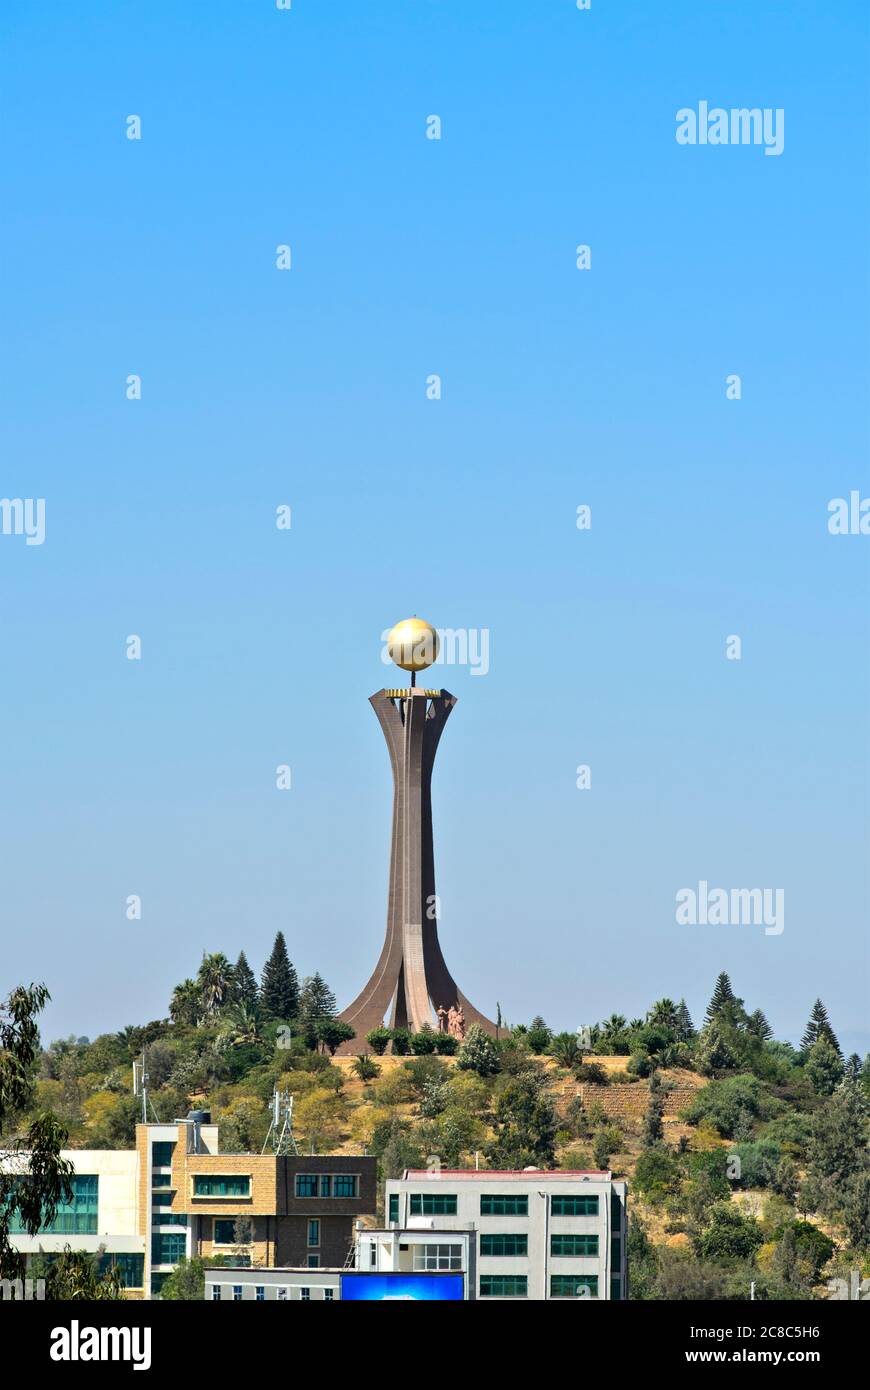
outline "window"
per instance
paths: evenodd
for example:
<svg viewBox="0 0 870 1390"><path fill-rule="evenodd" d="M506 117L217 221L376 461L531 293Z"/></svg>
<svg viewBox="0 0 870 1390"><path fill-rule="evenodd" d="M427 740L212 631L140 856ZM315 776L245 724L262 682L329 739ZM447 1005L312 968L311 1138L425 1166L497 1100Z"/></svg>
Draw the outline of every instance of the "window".
<svg viewBox="0 0 870 1390"><path fill-rule="evenodd" d="M265 1301L265 1286L255 1286L255 1301Z"/></svg>
<svg viewBox="0 0 870 1390"><path fill-rule="evenodd" d="M173 1185L171 1175L155 1173L152 1176L152 1188L169 1188Z"/></svg>
<svg viewBox="0 0 870 1390"><path fill-rule="evenodd" d="M528 1197L510 1194L494 1194L492 1195L481 1195L480 1202L480 1214L496 1216L528 1216Z"/></svg>
<svg viewBox="0 0 870 1390"><path fill-rule="evenodd" d="M318 1254L309 1254L307 1257L307 1268L318 1268L320 1263L320 1258Z"/></svg>
<svg viewBox="0 0 870 1390"><path fill-rule="evenodd" d="M287 1301L287 1287L279 1287L277 1290L277 1301Z"/></svg>
<svg viewBox="0 0 870 1390"><path fill-rule="evenodd" d="M572 1257L598 1256L598 1236L594 1234L555 1234L551 1236L551 1256Z"/></svg>
<svg viewBox="0 0 870 1390"><path fill-rule="evenodd" d="M310 1219L307 1224L307 1243L308 1247L318 1247L320 1244L320 1223L319 1219Z"/></svg>
<svg viewBox="0 0 870 1390"><path fill-rule="evenodd" d="M297 1174L295 1182L295 1194L297 1198L308 1198L317 1197L318 1193L318 1176L315 1174Z"/></svg>
<svg viewBox="0 0 870 1390"><path fill-rule="evenodd" d="M390 1194L388 1200L389 1204L388 1219L388 1223L398 1223L399 1219L399 1194Z"/></svg>
<svg viewBox="0 0 870 1390"><path fill-rule="evenodd" d="M598 1215L599 1199L597 1195L588 1196L554 1196L552 1200L551 1215L556 1216L565 1216Z"/></svg>
<svg viewBox="0 0 870 1390"><path fill-rule="evenodd" d="M193 1193L194 1197L241 1197L246 1198L250 1196L251 1176L228 1175L196 1174L193 1180L194 1184Z"/></svg>
<svg viewBox="0 0 870 1390"><path fill-rule="evenodd" d="M76 1175L71 1176L72 1199L70 1203L58 1202L54 1219L40 1227L41 1232L61 1234L96 1234L98 1229L98 1177L94 1175ZM10 1234L22 1234L26 1231L17 1207L11 1218L9 1228Z"/></svg>
<svg viewBox="0 0 870 1390"><path fill-rule="evenodd" d="M527 1276L520 1276L480 1275L480 1297L527 1297Z"/></svg>
<svg viewBox="0 0 870 1390"><path fill-rule="evenodd" d="M173 1154L175 1145L174 1141L154 1141L151 1147L152 1167L171 1167Z"/></svg>
<svg viewBox="0 0 870 1390"><path fill-rule="evenodd" d="M302 1287L300 1290L300 1300L305 1301L310 1301L310 1288L306 1287Z"/></svg>
<svg viewBox="0 0 870 1390"><path fill-rule="evenodd" d="M334 1291L332 1287L324 1288L324 1301L334 1301Z"/></svg>
<svg viewBox="0 0 870 1390"><path fill-rule="evenodd" d="M231 1245L235 1244L235 1219L222 1218L213 1220L213 1240L214 1244L223 1245Z"/></svg>
<svg viewBox="0 0 870 1390"><path fill-rule="evenodd" d="M242 1301L242 1285L233 1285L233 1301Z"/></svg>
<svg viewBox="0 0 870 1390"><path fill-rule="evenodd" d="M152 1235L152 1244L151 1261L153 1265L176 1264L186 1253L186 1238L184 1234L170 1233L161 1233Z"/></svg>
<svg viewBox="0 0 870 1390"><path fill-rule="evenodd" d="M323 1198L328 1198L332 1195L331 1186L331 1178L329 1174L325 1174L320 1176L320 1196Z"/></svg>
<svg viewBox="0 0 870 1390"><path fill-rule="evenodd" d="M113 1253L104 1254L99 1260L98 1269L101 1275L113 1267L117 1268L121 1277L122 1286L126 1288L142 1288L144 1284L144 1254L138 1253Z"/></svg>
<svg viewBox="0 0 870 1390"><path fill-rule="evenodd" d="M598 1276L586 1275L552 1275L550 1283L550 1298L561 1298L598 1297Z"/></svg>
<svg viewBox="0 0 870 1390"><path fill-rule="evenodd" d="M622 1299L621 1286L621 1279L619 1275L611 1276L610 1283L610 1296L611 1300L619 1301Z"/></svg>
<svg viewBox="0 0 870 1390"><path fill-rule="evenodd" d="M462 1267L462 1246L458 1244L424 1244L413 1246L413 1270L418 1271L460 1271Z"/></svg>
<svg viewBox="0 0 870 1390"><path fill-rule="evenodd" d="M480 1256L528 1256L528 1237L524 1234L493 1234L480 1236Z"/></svg>
<svg viewBox="0 0 870 1390"><path fill-rule="evenodd" d="M152 1194L152 1206L156 1208L171 1207L173 1196L173 1192L161 1192Z"/></svg>
<svg viewBox="0 0 870 1390"><path fill-rule="evenodd" d="M410 1215L457 1215L457 1199L456 1195L428 1193L421 1194L419 1193L410 1195Z"/></svg>
<svg viewBox="0 0 870 1390"><path fill-rule="evenodd" d="M370 1264L370 1268L376 1268L378 1259L378 1249L375 1241L371 1241L369 1246L370 1256L369 1262Z"/></svg>
<svg viewBox="0 0 870 1390"><path fill-rule="evenodd" d="M154 1225L167 1226L165 1225L187 1227L187 1213L176 1213L154 1212L152 1219Z"/></svg>
<svg viewBox="0 0 870 1390"><path fill-rule="evenodd" d="M622 1243L620 1234L613 1234L611 1237L611 1264L617 1267L621 1265L621 1247Z"/></svg>
<svg viewBox="0 0 870 1390"><path fill-rule="evenodd" d="M211 1297L212 1301L220 1301L221 1297L221 1287L218 1283L211 1286Z"/></svg>
<svg viewBox="0 0 870 1390"><path fill-rule="evenodd" d="M611 1193L611 1226L613 1230L619 1231L623 1223L623 1210L621 1201L617 1193Z"/></svg>
<svg viewBox="0 0 870 1390"><path fill-rule="evenodd" d="M335 1174L333 1184L333 1196L336 1198L356 1198L358 1182L356 1175Z"/></svg>

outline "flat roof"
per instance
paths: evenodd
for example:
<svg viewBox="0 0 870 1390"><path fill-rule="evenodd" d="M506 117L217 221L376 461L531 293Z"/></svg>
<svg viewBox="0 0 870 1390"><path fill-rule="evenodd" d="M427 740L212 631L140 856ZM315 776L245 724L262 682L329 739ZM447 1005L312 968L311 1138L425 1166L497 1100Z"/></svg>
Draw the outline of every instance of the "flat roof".
<svg viewBox="0 0 870 1390"><path fill-rule="evenodd" d="M419 1179L436 1180L441 1179L477 1181L483 1180L502 1181L555 1181L582 1178L592 1178L609 1181L612 1177L611 1170L486 1170L446 1169L442 1168L436 1171L413 1169L404 1170L403 1180Z"/></svg>

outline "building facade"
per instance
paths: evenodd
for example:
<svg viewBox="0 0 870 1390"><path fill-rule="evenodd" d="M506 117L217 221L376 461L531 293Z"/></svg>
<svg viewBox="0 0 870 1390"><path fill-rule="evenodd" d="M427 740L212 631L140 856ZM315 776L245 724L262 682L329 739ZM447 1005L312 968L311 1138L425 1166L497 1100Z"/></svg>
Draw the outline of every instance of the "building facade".
<svg viewBox="0 0 870 1390"><path fill-rule="evenodd" d="M102 1251L102 1263L118 1263L129 1298L157 1297L164 1282L182 1257L220 1257L238 1267L297 1265L309 1269L341 1267L352 1260L355 1221L376 1211L376 1159L362 1156L310 1156L220 1153L218 1129L203 1112L194 1112L182 1121L137 1126L135 1151L68 1151L64 1156L74 1164L73 1203L59 1210L51 1227L32 1237L19 1230L12 1235L13 1246L26 1255L58 1252L68 1244L75 1250Z"/></svg>
<svg viewBox="0 0 870 1390"><path fill-rule="evenodd" d="M464 1264L469 1300L520 1298L536 1300L575 1298L623 1300L627 1298L626 1239L626 1183L613 1180L610 1171L544 1171L407 1170L401 1179L387 1181L385 1189L386 1230L358 1232L357 1261L359 1269L455 1269Z"/></svg>

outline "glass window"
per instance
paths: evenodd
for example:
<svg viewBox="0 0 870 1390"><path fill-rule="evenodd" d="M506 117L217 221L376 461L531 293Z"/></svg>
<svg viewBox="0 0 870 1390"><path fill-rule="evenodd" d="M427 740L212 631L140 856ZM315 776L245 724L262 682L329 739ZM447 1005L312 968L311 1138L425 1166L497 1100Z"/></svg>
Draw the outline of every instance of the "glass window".
<svg viewBox="0 0 870 1390"><path fill-rule="evenodd" d="M211 1295L212 1301L220 1301L221 1297L221 1287L218 1283L211 1286Z"/></svg>
<svg viewBox="0 0 870 1390"><path fill-rule="evenodd" d="M618 1301L622 1299L621 1287L621 1278L618 1276L611 1276L610 1283L610 1299Z"/></svg>
<svg viewBox="0 0 870 1390"><path fill-rule="evenodd" d="M287 1287L280 1287L277 1291L277 1301L287 1301Z"/></svg>
<svg viewBox="0 0 870 1390"><path fill-rule="evenodd" d="M389 1206L388 1223L398 1223L399 1219L399 1193L389 1195Z"/></svg>
<svg viewBox="0 0 870 1390"><path fill-rule="evenodd" d="M528 1237L524 1234L488 1234L480 1236L480 1256L528 1256Z"/></svg>
<svg viewBox="0 0 870 1390"><path fill-rule="evenodd" d="M170 1174L164 1174L154 1173L152 1176L152 1188L170 1188L172 1185L172 1179Z"/></svg>
<svg viewBox="0 0 870 1390"><path fill-rule="evenodd" d="M307 1225L307 1245L310 1247L316 1247L320 1245L320 1223L319 1219L310 1219Z"/></svg>
<svg viewBox="0 0 870 1390"><path fill-rule="evenodd" d="M528 1297L527 1276L480 1275L480 1297Z"/></svg>
<svg viewBox="0 0 870 1390"><path fill-rule="evenodd" d="M242 1285L233 1285L233 1301L242 1301Z"/></svg>
<svg viewBox="0 0 870 1390"><path fill-rule="evenodd" d="M320 1176L320 1196L324 1198L329 1198L332 1194L331 1176L327 1174L325 1174Z"/></svg>
<svg viewBox="0 0 870 1390"><path fill-rule="evenodd" d="M306 1287L302 1287L300 1290L300 1299L303 1301L310 1301L310 1288Z"/></svg>
<svg viewBox="0 0 870 1390"><path fill-rule="evenodd" d="M333 1181L333 1198L357 1198L357 1185L358 1181L356 1175L336 1174Z"/></svg>
<svg viewBox="0 0 870 1390"><path fill-rule="evenodd" d="M599 1199L597 1195L584 1196L553 1196L551 1211L553 1216L564 1216L597 1215L599 1207Z"/></svg>
<svg viewBox="0 0 870 1390"><path fill-rule="evenodd" d="M507 1215L516 1216L528 1216L528 1197L514 1194L480 1195L480 1215L486 1215L503 1216Z"/></svg>
<svg viewBox="0 0 870 1390"><path fill-rule="evenodd" d="M550 1297L555 1298L561 1298L598 1297L598 1277L591 1275L552 1275L550 1282Z"/></svg>
<svg viewBox="0 0 870 1390"><path fill-rule="evenodd" d="M138 1253L113 1253L103 1253L98 1265L99 1273L103 1274L111 1268L116 1267L120 1273L122 1286L126 1288L142 1288L144 1284L144 1254Z"/></svg>
<svg viewBox="0 0 870 1390"><path fill-rule="evenodd" d="M457 1195L430 1193L419 1193L410 1195L410 1215L457 1215Z"/></svg>
<svg viewBox="0 0 870 1390"><path fill-rule="evenodd" d="M152 1167L170 1167L172 1164L172 1158L175 1145L174 1141L154 1141L151 1146L152 1162Z"/></svg>
<svg viewBox="0 0 870 1390"><path fill-rule="evenodd" d="M599 1252L598 1241L598 1236L594 1234L552 1234L551 1239L551 1256L574 1257L597 1256Z"/></svg>
<svg viewBox="0 0 870 1390"><path fill-rule="evenodd" d="M309 1254L307 1257L307 1267L312 1268L318 1268L320 1263L320 1258L318 1254Z"/></svg>
<svg viewBox="0 0 870 1390"><path fill-rule="evenodd" d="M334 1301L334 1292L333 1288L329 1287L324 1289L324 1301Z"/></svg>
<svg viewBox="0 0 870 1390"><path fill-rule="evenodd" d="M220 1245L230 1245L235 1244L235 1219L222 1218L213 1220L213 1243Z"/></svg>
<svg viewBox="0 0 870 1390"><path fill-rule="evenodd" d="M249 1176L232 1175L196 1174L194 1178L194 1197L249 1197L251 1180Z"/></svg>
<svg viewBox="0 0 870 1390"><path fill-rule="evenodd" d="M171 1207L173 1196L173 1192L158 1192L152 1194L152 1206L156 1208Z"/></svg>
<svg viewBox="0 0 870 1390"><path fill-rule="evenodd" d="M462 1246L455 1244L433 1244L413 1245L413 1267L415 1271L460 1271L462 1267Z"/></svg>
<svg viewBox="0 0 870 1390"><path fill-rule="evenodd" d="M98 1176L74 1174L70 1180L72 1198L69 1203L58 1202L54 1218L50 1223L44 1223L40 1228L41 1232L61 1234L96 1234L98 1229ZM25 1228L17 1207L11 1217L9 1225L10 1234L24 1234Z"/></svg>
<svg viewBox="0 0 870 1390"><path fill-rule="evenodd" d="M265 1301L265 1286L255 1286L255 1301Z"/></svg>
<svg viewBox="0 0 870 1390"><path fill-rule="evenodd" d="M311 1198L318 1196L318 1176L313 1174L300 1174L296 1174L295 1185L295 1196L298 1198Z"/></svg>
<svg viewBox="0 0 870 1390"><path fill-rule="evenodd" d="M151 1262L156 1265L177 1263L186 1253L186 1238L184 1234L174 1233L160 1233L152 1235L152 1245Z"/></svg>
<svg viewBox="0 0 870 1390"><path fill-rule="evenodd" d="M621 1265L621 1249L622 1243L620 1234L614 1234L611 1238L611 1261L612 1265L617 1266Z"/></svg>

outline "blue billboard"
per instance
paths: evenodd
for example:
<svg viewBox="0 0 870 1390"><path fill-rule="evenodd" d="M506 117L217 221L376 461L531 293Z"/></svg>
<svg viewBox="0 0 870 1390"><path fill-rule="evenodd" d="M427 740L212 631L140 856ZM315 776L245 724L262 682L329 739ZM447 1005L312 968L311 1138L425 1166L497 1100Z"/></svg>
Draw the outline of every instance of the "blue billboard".
<svg viewBox="0 0 870 1390"><path fill-rule="evenodd" d="M455 1301L464 1299L463 1274L411 1273L349 1273L341 1275L341 1300Z"/></svg>

